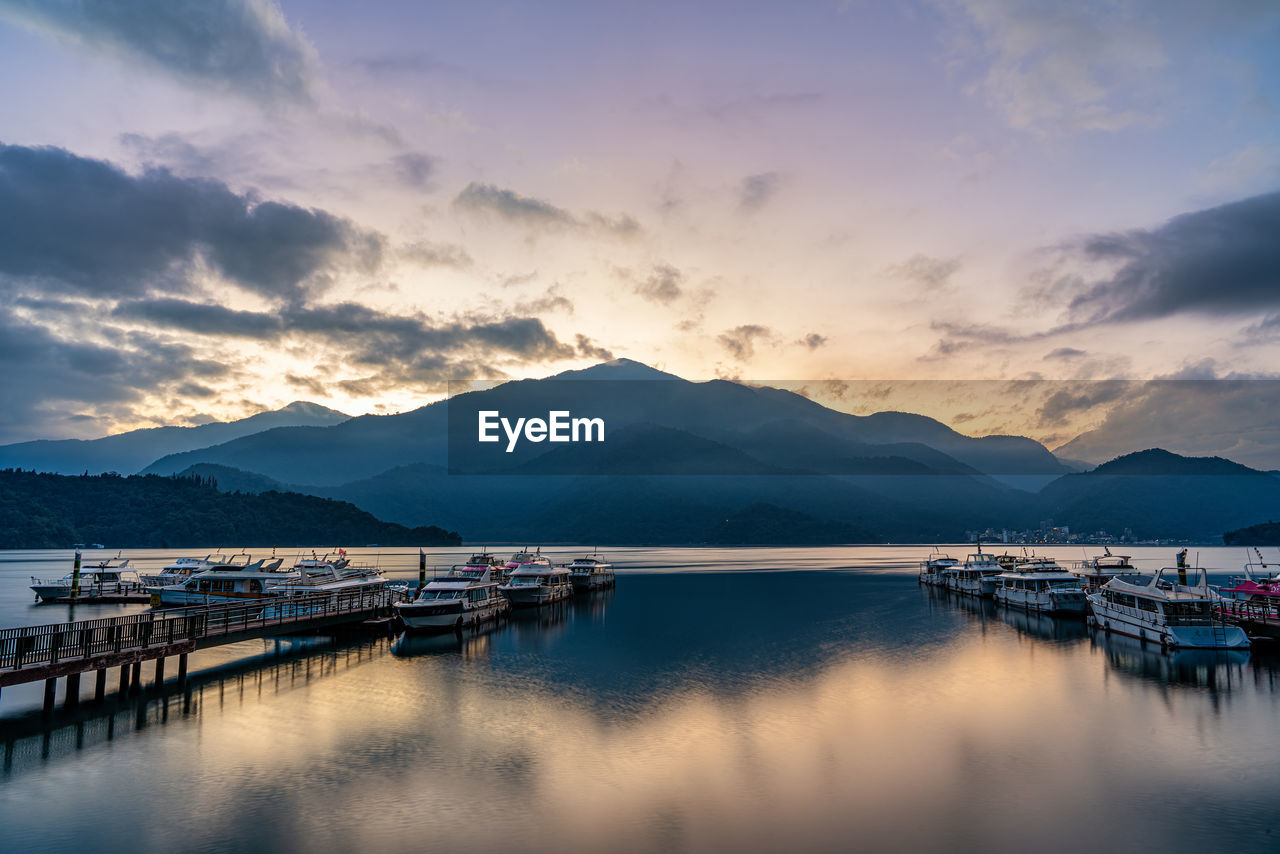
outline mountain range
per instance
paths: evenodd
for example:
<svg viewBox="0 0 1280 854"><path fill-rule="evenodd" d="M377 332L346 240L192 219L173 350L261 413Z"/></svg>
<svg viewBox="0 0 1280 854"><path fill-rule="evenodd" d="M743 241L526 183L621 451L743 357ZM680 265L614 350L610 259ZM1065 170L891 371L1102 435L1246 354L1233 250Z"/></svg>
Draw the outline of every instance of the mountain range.
<svg viewBox="0 0 1280 854"><path fill-rule="evenodd" d="M234 422L213 422L191 427L169 426L136 430L96 439L37 440L0 446L0 468L33 469L37 471L64 474L137 473L161 456L209 447L280 427L329 427L349 420L349 415L309 402L295 402L278 410L260 413Z"/></svg>
<svg viewBox="0 0 1280 854"><path fill-rule="evenodd" d="M860 416L831 410L793 392L726 381L692 382L622 359L540 380L522 380L460 394L403 414L349 418L325 409L315 421L254 430L243 422L230 424L242 434L200 446L186 433L184 446L156 443L143 473L192 474L214 479L226 491L286 490L347 501L382 518L410 526L429 523L460 531L468 541L658 543L955 541L974 529L1034 528L1044 519L1082 531L1131 529L1135 537L1216 540L1225 532L1274 515L1280 503L1280 478L1224 460L1187 458L1156 449L1131 454L1084 473L1058 459L1037 441L1017 436L968 437L927 416L892 411ZM477 442L479 412L498 412L513 422L558 411L604 420L604 443L499 442Z"/></svg>

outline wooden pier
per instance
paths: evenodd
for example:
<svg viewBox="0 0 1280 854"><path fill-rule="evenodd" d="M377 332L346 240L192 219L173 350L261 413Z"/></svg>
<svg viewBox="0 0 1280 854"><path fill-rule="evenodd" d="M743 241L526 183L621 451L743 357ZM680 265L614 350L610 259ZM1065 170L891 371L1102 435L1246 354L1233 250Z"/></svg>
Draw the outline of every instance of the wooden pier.
<svg viewBox="0 0 1280 854"><path fill-rule="evenodd" d="M166 659L178 656L177 679L185 681L189 652L244 640L306 631L387 618L393 614L393 604L408 597L398 590L383 589L345 593L323 593L259 599L241 603L156 610L127 616L0 630L0 687L45 680L44 712L49 715L55 706L57 680L65 676L64 706L75 706L79 701L81 674L95 672L95 702L105 699L109 669L119 667L119 690L122 694L139 688L143 661L155 661L155 683L164 683Z"/></svg>

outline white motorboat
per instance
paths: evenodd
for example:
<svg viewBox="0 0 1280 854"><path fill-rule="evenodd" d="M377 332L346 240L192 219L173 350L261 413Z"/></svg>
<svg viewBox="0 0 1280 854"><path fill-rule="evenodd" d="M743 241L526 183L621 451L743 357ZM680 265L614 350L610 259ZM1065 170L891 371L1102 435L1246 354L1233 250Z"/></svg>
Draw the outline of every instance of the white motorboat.
<svg viewBox="0 0 1280 854"><path fill-rule="evenodd" d="M997 578L1004 571L994 555L982 552L980 544L978 552L968 555L962 566L948 571L944 577L944 583L949 589L958 593L986 598L993 596L997 583Z"/></svg>
<svg viewBox="0 0 1280 854"><path fill-rule="evenodd" d="M918 582L933 586L947 587L949 575L960 567L960 562L954 558L935 550L919 565Z"/></svg>
<svg viewBox="0 0 1280 854"><path fill-rule="evenodd" d="M500 592L516 607L535 607L549 604L569 598L573 592L570 569L563 566L552 567L549 563L543 564L526 564L520 568L513 570L506 583L499 587Z"/></svg>
<svg viewBox="0 0 1280 854"><path fill-rule="evenodd" d="M147 588L152 592L152 605L183 606L235 603L272 598L280 595L267 589L271 583L280 580L282 573L247 570L215 570L199 573L181 584L160 588Z"/></svg>
<svg viewBox="0 0 1280 854"><path fill-rule="evenodd" d="M1085 595L1079 579L1048 557L1031 557L1017 562L1013 568L996 575L996 585L993 595L997 602L1038 612L1059 615L1084 615L1086 608Z"/></svg>
<svg viewBox="0 0 1280 854"><path fill-rule="evenodd" d="M428 582L412 602L395 604L395 609L407 629L413 631L457 631L502 617L510 610L510 603L498 590L499 584L494 575L500 570L496 567L478 567L462 566L460 571Z"/></svg>
<svg viewBox="0 0 1280 854"><path fill-rule="evenodd" d="M576 559L567 564L570 574L571 582L576 591L588 591L605 589L614 586L616 578L612 565L597 552Z"/></svg>
<svg viewBox="0 0 1280 854"><path fill-rule="evenodd" d="M381 589L387 585L388 580L377 567L353 565L343 558L336 562L321 562L305 559L295 564L293 572L283 574L276 580L268 582L266 592L278 595L302 595L314 593L347 592L361 592Z"/></svg>
<svg viewBox="0 0 1280 854"><path fill-rule="evenodd" d="M1117 575L1088 597L1094 623L1105 631L1123 634L1143 640L1156 641L1171 648L1212 649L1237 649L1249 646L1250 641L1242 628L1224 622L1214 611L1221 601L1208 585L1207 574L1204 569L1164 568L1153 574ZM1194 584L1188 583L1190 572L1199 576Z"/></svg>
<svg viewBox="0 0 1280 854"><path fill-rule="evenodd" d="M115 559L107 559L80 569L77 596L88 598L109 594L120 594L132 592L142 592L143 587L138 573L131 568L129 559L121 560L118 555ZM76 581L74 570L59 579L40 579L32 576L30 587L41 601L46 601L71 596Z"/></svg>
<svg viewBox="0 0 1280 854"><path fill-rule="evenodd" d="M1086 593L1095 592L1116 576L1134 574L1139 571L1131 564L1131 555L1113 555L1108 547L1104 547L1104 554L1087 559L1080 564L1079 568L1072 571L1080 580Z"/></svg>
<svg viewBox="0 0 1280 854"><path fill-rule="evenodd" d="M550 559L540 555L540 547L534 551L524 550L514 553L510 559L505 563L506 574L509 575L516 570L528 566L538 566L549 567L551 563Z"/></svg>
<svg viewBox="0 0 1280 854"><path fill-rule="evenodd" d="M182 583L193 575L226 564L227 560L225 555L212 553L203 558L195 557L180 557L164 566L160 573L140 575L143 585L149 587L164 587Z"/></svg>

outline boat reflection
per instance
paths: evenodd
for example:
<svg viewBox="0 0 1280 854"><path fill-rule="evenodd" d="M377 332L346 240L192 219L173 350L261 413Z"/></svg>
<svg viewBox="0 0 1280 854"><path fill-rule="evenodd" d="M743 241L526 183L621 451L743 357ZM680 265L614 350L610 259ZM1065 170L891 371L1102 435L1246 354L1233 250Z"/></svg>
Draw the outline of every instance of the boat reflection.
<svg viewBox="0 0 1280 854"><path fill-rule="evenodd" d="M1083 622L1074 617L1056 618L1046 613L1029 611L1014 607L1001 607L993 600L957 594L951 591L934 587L922 587L932 606L962 612L980 621L984 627L991 625L1005 625L1014 629L1019 635L1060 644L1076 644L1088 637L1088 630Z"/></svg>
<svg viewBox="0 0 1280 854"><path fill-rule="evenodd" d="M1165 649L1155 642L1146 642L1123 635L1093 630L1093 647L1103 653L1112 669L1122 674L1162 684L1206 689L1211 692L1227 692L1247 682L1254 683L1248 676L1251 653L1247 650Z"/></svg>

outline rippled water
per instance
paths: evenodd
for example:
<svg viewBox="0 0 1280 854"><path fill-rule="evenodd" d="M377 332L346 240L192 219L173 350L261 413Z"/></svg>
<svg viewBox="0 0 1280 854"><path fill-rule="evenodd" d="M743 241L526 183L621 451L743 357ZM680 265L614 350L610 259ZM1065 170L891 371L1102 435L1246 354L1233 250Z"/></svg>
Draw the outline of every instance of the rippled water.
<svg viewBox="0 0 1280 854"><path fill-rule="evenodd" d="M176 688L40 720L40 688L6 688L0 700L0 824L6 850L174 850L749 851L951 851L1280 850L1279 664L1270 653L1165 653L1126 638L1094 635L1081 623L1030 616L918 587L913 566L927 548L794 549L634 549L609 552L623 570L616 590L464 638L298 638L240 644L197 654L187 691ZM0 625L60 621L68 608L30 605L24 581L41 555L0 553ZM1233 571L1243 562L1242 550L1203 550L1204 565ZM381 559L395 577L413 577L416 556L386 552ZM66 554L49 554L48 575L65 572ZM1171 555L1139 551L1144 566L1158 566ZM76 619L104 614L82 604Z"/></svg>

